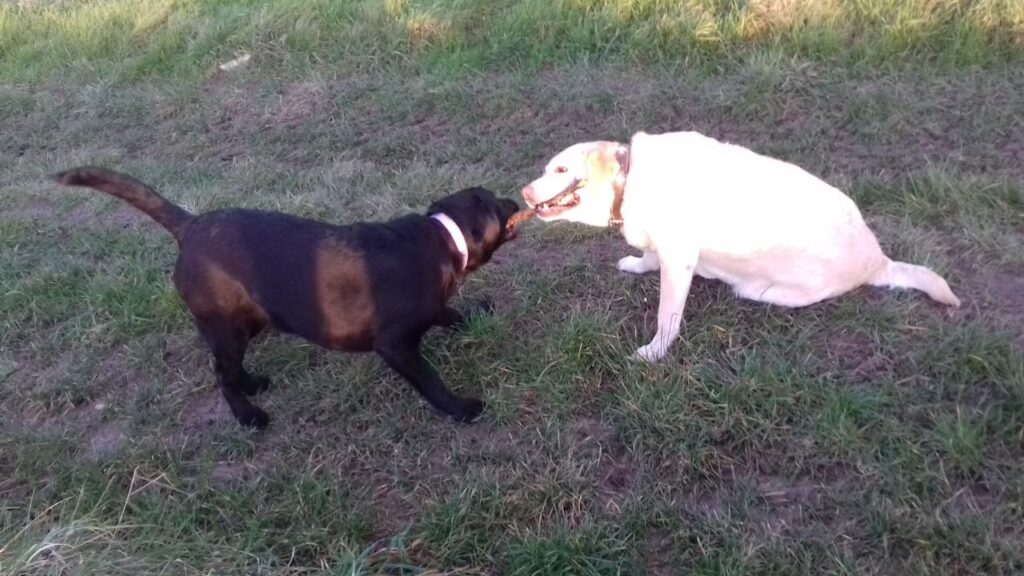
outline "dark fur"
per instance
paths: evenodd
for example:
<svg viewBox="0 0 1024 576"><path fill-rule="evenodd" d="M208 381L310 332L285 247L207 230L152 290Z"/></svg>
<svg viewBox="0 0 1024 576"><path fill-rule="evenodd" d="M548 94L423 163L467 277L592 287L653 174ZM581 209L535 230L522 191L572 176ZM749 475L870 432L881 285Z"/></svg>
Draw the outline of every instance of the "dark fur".
<svg viewBox="0 0 1024 576"><path fill-rule="evenodd" d="M460 421L473 421L484 409L481 400L453 395L420 353L420 339L432 325L455 327L465 321L461 313L447 306L461 276L483 265L513 233L506 229L507 220L517 209L516 203L482 188L465 189L431 204L427 215L443 211L462 229L470 251L466 271L458 272L461 260L453 241L440 223L423 215L409 215L384 223L359 223L341 227L280 213L242 209L227 209L194 215L171 203L144 184L128 176L99 168L81 167L52 176L60 184L95 188L128 202L164 226L177 240L180 252L172 278L194 319L196 326L213 353L219 387L238 422L261 428L267 425L270 417L246 398L268 387L268 379L249 374L242 365L248 342L268 325L331 349L358 352L375 351L434 406Z"/></svg>

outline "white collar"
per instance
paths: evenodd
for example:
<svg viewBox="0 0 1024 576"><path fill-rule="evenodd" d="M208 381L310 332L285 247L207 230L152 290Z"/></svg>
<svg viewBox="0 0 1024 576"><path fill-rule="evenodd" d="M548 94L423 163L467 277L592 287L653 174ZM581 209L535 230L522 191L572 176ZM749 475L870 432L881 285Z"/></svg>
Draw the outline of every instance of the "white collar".
<svg viewBox="0 0 1024 576"><path fill-rule="evenodd" d="M461 268L459 272L465 269L468 263L468 248L465 237L459 227L450 217L443 213L438 212L430 215L430 218L435 219L443 225L452 239L461 257Z"/></svg>

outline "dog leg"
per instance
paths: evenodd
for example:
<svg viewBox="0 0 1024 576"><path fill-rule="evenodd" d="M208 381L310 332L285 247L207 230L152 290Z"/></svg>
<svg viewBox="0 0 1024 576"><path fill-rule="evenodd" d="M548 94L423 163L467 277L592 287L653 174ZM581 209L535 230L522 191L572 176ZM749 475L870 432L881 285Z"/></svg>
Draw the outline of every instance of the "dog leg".
<svg viewBox="0 0 1024 576"><path fill-rule="evenodd" d="M485 407L480 399L460 397L449 391L437 373L422 356L419 349L419 338L404 337L385 342L375 348L377 352L391 368L395 370L423 395L435 408L448 414L457 421L470 422L476 419Z"/></svg>
<svg viewBox="0 0 1024 576"><path fill-rule="evenodd" d="M244 370L243 361L249 339L246 329L230 325L228 321L207 319L197 322L199 330L214 355L216 372L220 389L233 414L240 424L261 429L268 425L269 417L265 411L249 402L245 394L255 392L262 382L269 382L264 378L254 378Z"/></svg>
<svg viewBox="0 0 1024 576"><path fill-rule="evenodd" d="M435 325L455 330L461 330L465 325L469 317L488 314L492 314L494 310L494 304L488 299L482 299L468 312L468 316L451 307L444 307L436 320Z"/></svg>
<svg viewBox="0 0 1024 576"><path fill-rule="evenodd" d="M268 389L271 382L269 378L263 376L253 375L243 369L242 391L249 396L253 396Z"/></svg>
<svg viewBox="0 0 1024 576"><path fill-rule="evenodd" d="M685 252L673 251L673 259L669 260L662 254L660 281L660 289L657 332L651 342L636 351L635 357L648 362L655 362L661 359L667 354L670 347L679 335L683 318L683 312L700 250L693 249Z"/></svg>
<svg viewBox="0 0 1024 576"><path fill-rule="evenodd" d="M465 324L467 319L462 313L455 309L450 307L444 307L435 322L435 325L451 329L461 329Z"/></svg>
<svg viewBox="0 0 1024 576"><path fill-rule="evenodd" d="M627 256L619 260L616 267L621 271L636 274L642 274L653 271L658 270L660 266L659 258L656 252L645 250L642 257Z"/></svg>

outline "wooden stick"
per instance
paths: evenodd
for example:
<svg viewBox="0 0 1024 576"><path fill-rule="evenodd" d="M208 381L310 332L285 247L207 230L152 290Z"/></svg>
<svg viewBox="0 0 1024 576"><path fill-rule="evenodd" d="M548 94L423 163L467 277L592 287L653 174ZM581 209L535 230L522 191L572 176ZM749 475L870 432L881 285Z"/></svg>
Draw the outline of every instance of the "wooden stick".
<svg viewBox="0 0 1024 576"><path fill-rule="evenodd" d="M526 208L528 209L521 210L512 215L508 220L506 226L509 228L514 228L524 222L535 216L535 210L531 208Z"/></svg>

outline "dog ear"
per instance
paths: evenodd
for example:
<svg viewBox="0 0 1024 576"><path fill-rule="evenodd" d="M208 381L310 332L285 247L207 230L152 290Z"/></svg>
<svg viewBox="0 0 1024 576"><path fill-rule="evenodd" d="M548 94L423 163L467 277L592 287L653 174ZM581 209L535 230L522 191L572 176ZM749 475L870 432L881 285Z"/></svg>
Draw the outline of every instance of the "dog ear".
<svg viewBox="0 0 1024 576"><path fill-rule="evenodd" d="M598 181L611 178L617 171L617 167L613 165L618 159L617 145L609 143L601 143L587 152L585 156L585 163L587 167L587 178Z"/></svg>

